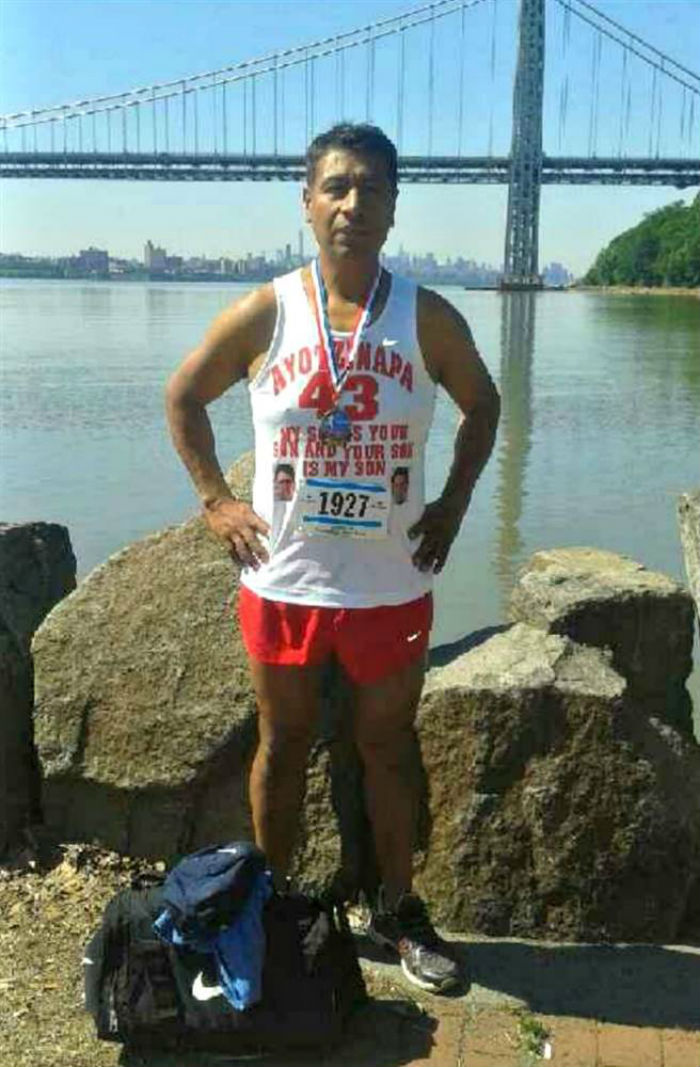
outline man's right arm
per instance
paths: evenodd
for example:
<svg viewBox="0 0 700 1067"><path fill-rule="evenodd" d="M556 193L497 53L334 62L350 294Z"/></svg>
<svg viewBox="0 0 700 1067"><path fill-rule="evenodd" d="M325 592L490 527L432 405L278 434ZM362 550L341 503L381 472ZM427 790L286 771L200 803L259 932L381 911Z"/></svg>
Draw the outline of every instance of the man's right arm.
<svg viewBox="0 0 700 1067"><path fill-rule="evenodd" d="M255 371L269 347L275 326L276 302L272 285L265 285L223 312L213 323L201 344L189 354L167 383L166 396L167 418L173 442L190 475L202 503L206 524L240 563L256 567L268 557L258 535L268 533L268 526L245 502L236 500L227 485L216 455L214 437L206 406L233 385Z"/></svg>

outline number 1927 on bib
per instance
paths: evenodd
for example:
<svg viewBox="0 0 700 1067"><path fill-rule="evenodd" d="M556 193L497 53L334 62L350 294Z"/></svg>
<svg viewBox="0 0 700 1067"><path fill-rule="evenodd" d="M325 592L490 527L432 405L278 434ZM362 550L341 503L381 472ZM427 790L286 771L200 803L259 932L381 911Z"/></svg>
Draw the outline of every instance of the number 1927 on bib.
<svg viewBox="0 0 700 1067"><path fill-rule="evenodd" d="M388 487L380 482L357 482L313 477L305 480L300 487L298 498L300 532L307 535L334 535L370 538L385 538L388 532L389 502Z"/></svg>

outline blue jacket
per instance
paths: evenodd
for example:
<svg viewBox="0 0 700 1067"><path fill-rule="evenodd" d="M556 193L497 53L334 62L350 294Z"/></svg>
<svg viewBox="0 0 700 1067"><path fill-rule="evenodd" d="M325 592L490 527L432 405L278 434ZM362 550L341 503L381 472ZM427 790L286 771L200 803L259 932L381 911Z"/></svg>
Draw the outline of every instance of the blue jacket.
<svg viewBox="0 0 700 1067"><path fill-rule="evenodd" d="M175 946L185 946L214 956L221 991L235 1009L242 1010L262 999L262 972L265 955L265 937L262 916L263 906L272 894L272 880L269 870L257 870L248 881L246 897L237 903L234 915L224 924L210 921L211 909L206 907L208 897L216 902L226 894L226 873L222 877L221 866L227 854L234 854L235 846L222 846L185 859L172 870L164 885L165 908L154 922L154 930L163 940ZM231 869L234 882L240 873L232 863ZM210 873L216 868L215 889ZM232 894L238 887L232 884Z"/></svg>

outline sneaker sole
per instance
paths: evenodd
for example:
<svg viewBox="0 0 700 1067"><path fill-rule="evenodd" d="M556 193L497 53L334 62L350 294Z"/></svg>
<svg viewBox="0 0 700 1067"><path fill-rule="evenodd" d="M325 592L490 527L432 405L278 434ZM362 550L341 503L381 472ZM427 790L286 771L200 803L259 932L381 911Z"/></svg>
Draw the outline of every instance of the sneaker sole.
<svg viewBox="0 0 700 1067"><path fill-rule="evenodd" d="M447 978L440 983L423 980L412 974L408 968L405 960L401 957L401 970L408 981L424 990L434 992L443 992L457 987L460 982L460 977ZM398 950L392 941L369 927L366 932L369 939L395 956L400 956Z"/></svg>
<svg viewBox="0 0 700 1067"><path fill-rule="evenodd" d="M409 982L424 990L434 992L445 992L458 986L460 981L459 977L447 978L440 983L427 981L420 979L412 973L408 968L406 962L402 958L401 963L401 968L404 975Z"/></svg>

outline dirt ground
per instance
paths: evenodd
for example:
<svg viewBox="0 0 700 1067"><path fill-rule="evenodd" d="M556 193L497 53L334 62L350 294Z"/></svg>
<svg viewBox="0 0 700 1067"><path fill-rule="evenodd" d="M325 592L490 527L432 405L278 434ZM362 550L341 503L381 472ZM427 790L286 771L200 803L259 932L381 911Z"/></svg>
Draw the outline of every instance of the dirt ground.
<svg viewBox="0 0 700 1067"><path fill-rule="evenodd" d="M119 889L129 885L132 877L148 866L89 846L70 845L63 847L45 840L33 842L0 867L0 1063L0 1067L111 1067L119 1062L119 1047L96 1042L90 1020L82 1006L82 951L109 898Z"/></svg>

